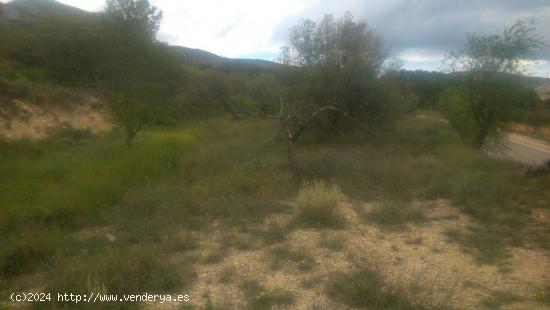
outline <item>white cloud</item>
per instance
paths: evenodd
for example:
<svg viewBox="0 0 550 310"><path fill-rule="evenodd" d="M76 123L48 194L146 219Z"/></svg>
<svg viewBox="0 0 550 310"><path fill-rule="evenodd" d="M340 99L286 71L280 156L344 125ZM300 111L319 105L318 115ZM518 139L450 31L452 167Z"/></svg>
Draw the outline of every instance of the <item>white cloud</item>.
<svg viewBox="0 0 550 310"><path fill-rule="evenodd" d="M285 18L302 12L312 0L285 0L273 1L239 0L228 1L214 0L188 1L168 0L150 0L151 4L163 10L164 16L159 35L160 40L167 41L171 44L203 49L218 54L229 57L238 57L262 53L276 53L279 49L279 45L271 40L273 32L278 24ZM100 11L104 6L105 0L59 0L63 3L91 11Z"/></svg>
<svg viewBox="0 0 550 310"><path fill-rule="evenodd" d="M187 1L153 0L152 3L164 11L164 19L159 34L159 39L168 41L172 44L207 50L228 57L238 57L260 53L270 53L277 52L279 48L278 44L270 39L276 26L287 16L298 14L307 6L308 0L288 0L270 1L244 0L222 1L213 0L193 1Z"/></svg>
<svg viewBox="0 0 550 310"><path fill-rule="evenodd" d="M258 54L271 54L278 53L281 43L272 41L273 33L278 25L287 17L301 13L309 5L316 0L280 0L276 1L236 0L229 1L217 0L183 1L174 0L150 0L151 4L156 6L162 10L164 15L158 38L171 44L203 49L226 57L240 57ZM58 0L59 2L89 11L101 11L105 4L105 0Z"/></svg>
<svg viewBox="0 0 550 310"><path fill-rule="evenodd" d="M404 61L411 62L431 62L442 61L446 55L431 50L423 49L406 49L397 56Z"/></svg>

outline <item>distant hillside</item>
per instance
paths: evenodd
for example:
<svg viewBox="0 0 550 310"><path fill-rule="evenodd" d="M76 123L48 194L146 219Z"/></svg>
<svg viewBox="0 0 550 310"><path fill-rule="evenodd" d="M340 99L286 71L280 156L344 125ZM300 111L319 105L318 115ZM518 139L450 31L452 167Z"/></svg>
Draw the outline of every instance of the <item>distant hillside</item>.
<svg viewBox="0 0 550 310"><path fill-rule="evenodd" d="M58 16L67 17L78 17L89 16L93 14L83 10L66 5L53 0L14 0L5 4L0 4L0 25L7 26L20 26L29 25L45 17L54 17Z"/></svg>
<svg viewBox="0 0 550 310"><path fill-rule="evenodd" d="M74 29L75 22L85 24L93 20L98 14L89 12L63 4L53 0L14 0L5 4L0 3L0 27L31 27L41 21L54 18L58 20L69 20ZM285 66L266 60L244 59L232 59L219 56L203 50L177 46L168 46L177 54L182 56L182 61L190 65L199 67L203 69L212 68L233 72L256 72L269 71ZM36 29L36 31L43 31L43 29ZM71 31L71 29L66 29L66 31Z"/></svg>
<svg viewBox="0 0 550 310"><path fill-rule="evenodd" d="M184 61L190 65L197 66L204 69L209 68L215 68L230 71L267 71L274 70L286 67L287 66L267 60L253 59L234 59L222 57L207 51L178 46L170 46L171 49L182 56Z"/></svg>

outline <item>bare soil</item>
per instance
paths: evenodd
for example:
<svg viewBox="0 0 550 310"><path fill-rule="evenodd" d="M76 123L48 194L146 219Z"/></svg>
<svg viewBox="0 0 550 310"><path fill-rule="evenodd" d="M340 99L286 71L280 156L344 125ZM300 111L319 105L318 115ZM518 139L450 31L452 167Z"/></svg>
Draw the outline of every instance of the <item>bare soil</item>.
<svg viewBox="0 0 550 310"><path fill-rule="evenodd" d="M508 263L508 272L503 272L495 266L478 264L472 255L465 252L460 245L447 240L444 232L450 228L463 230L473 223L468 217L450 206L447 201L439 200L430 202L416 202L427 211L428 221L418 224L410 224L403 230L390 230L365 223L356 212L357 207L347 203L340 204L340 211L348 219L344 230L322 231L311 229L293 229L282 244L264 246L249 235L233 231L228 232L216 227L200 236L200 248L193 253L200 261L194 266L197 276L194 286L183 293L190 294L192 304L200 307L205 305L207 295L214 305L227 309L244 309L248 303L239 286L245 280L256 279L268 290L281 289L289 292L295 297L292 309L349 309L346 305L330 300L325 291L325 285L334 272L347 271L365 262L375 266L383 274L387 281L399 286L419 289L415 297L430 305L443 305L458 309L485 309L483 302L492 298L497 294L511 294L516 300L503 304L501 309L549 309L535 300L535 293L550 282L550 251L541 249L511 248ZM295 250L304 250L315 258L314 267L308 271L299 270L294 262L287 262L279 270L272 270L270 262L270 249L283 246ZM224 253L219 263L202 263L200 258L221 247L228 234L249 242L250 250L231 248ZM346 239L345 247L339 252L319 246L319 241L327 236ZM276 216L269 220L281 223L290 221L292 214ZM539 221L548 221L547 211L542 210L534 215ZM149 304L150 309L170 309L173 305ZM224 270L234 275L230 281L220 281ZM373 206L366 204L358 207L367 211ZM182 259L188 253L175 255L174 260Z"/></svg>
<svg viewBox="0 0 550 310"><path fill-rule="evenodd" d="M53 130L62 126L70 126L76 129L87 129L96 134L110 130L112 126L108 119L104 110L99 102L95 98L89 97L83 103L75 106L57 106L53 105L43 106L38 105L31 102L19 100L13 100L15 106L10 113L0 113L0 135L10 139L29 139L33 140L42 139L48 136Z"/></svg>

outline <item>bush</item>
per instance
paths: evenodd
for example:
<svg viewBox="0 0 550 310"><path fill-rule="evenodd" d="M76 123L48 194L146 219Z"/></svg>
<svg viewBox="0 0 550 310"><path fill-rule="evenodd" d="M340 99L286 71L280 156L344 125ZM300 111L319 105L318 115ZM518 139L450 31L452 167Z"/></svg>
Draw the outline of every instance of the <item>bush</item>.
<svg viewBox="0 0 550 310"><path fill-rule="evenodd" d="M193 274L188 270L179 270L167 262L165 256L159 254L159 250L149 245L141 245L124 248L105 249L95 255L87 257L77 257L75 261L68 261L66 266L71 266L60 273L50 281L49 291L60 291L85 293L89 292L90 281L105 289L106 293L117 294L168 293L189 284Z"/></svg>
<svg viewBox="0 0 550 310"><path fill-rule="evenodd" d="M373 269L366 268L346 273L336 273L327 285L327 293L333 298L342 302L355 309L389 309L393 310L406 309L427 309L427 307L413 303L406 292L385 283L381 276Z"/></svg>
<svg viewBox="0 0 550 310"><path fill-rule="evenodd" d="M295 220L296 223L312 227L321 228L327 227L332 228L341 228L344 224L344 219L337 211L338 204L344 199L344 196L337 186L328 187L324 182L320 181L309 184L300 190L294 204L297 209L297 214Z"/></svg>
<svg viewBox="0 0 550 310"><path fill-rule="evenodd" d="M71 124L65 123L60 127L53 130L51 137L64 141L78 141L92 139L93 135L92 131L88 128L74 128Z"/></svg>
<svg viewBox="0 0 550 310"><path fill-rule="evenodd" d="M0 254L0 276L12 277L27 273L31 273L39 270L40 268L53 261L55 254L56 248L60 247L60 242L63 238L57 234L45 231L41 231L37 234L35 230L34 233L25 232L18 236L16 240L7 240L0 244L3 250Z"/></svg>

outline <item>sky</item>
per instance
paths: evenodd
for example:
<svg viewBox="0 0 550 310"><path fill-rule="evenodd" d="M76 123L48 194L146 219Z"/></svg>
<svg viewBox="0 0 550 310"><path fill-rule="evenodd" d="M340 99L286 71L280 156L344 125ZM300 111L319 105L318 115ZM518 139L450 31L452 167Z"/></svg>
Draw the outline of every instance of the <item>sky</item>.
<svg viewBox="0 0 550 310"><path fill-rule="evenodd" d="M405 69L440 70L442 61L446 53L459 49L463 46L467 33L492 34L522 18L537 18L540 23L537 28L538 34L550 45L550 0L229 0L148 0L164 12L164 16L158 39L170 44L203 49L225 57L238 58L256 58L274 60L286 42L289 28L302 19L320 20L326 13L338 16L349 10L357 20L365 21L382 36L391 52L392 57L400 59ZM537 53L537 62L527 64L525 74L550 78L550 46ZM101 11L105 0L58 0L60 2L90 11Z"/></svg>

